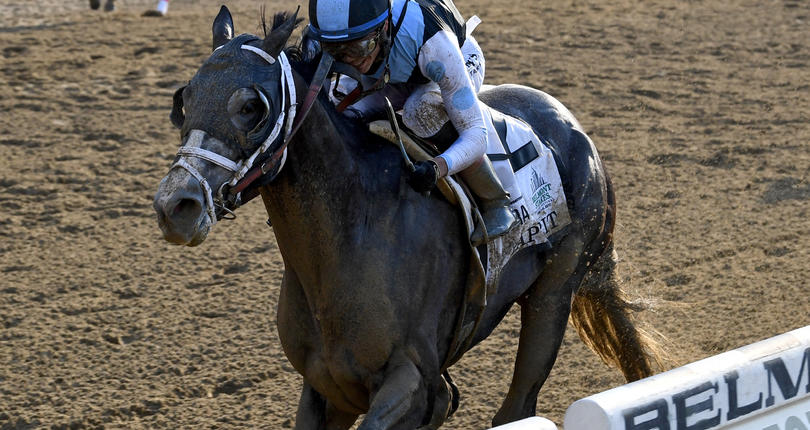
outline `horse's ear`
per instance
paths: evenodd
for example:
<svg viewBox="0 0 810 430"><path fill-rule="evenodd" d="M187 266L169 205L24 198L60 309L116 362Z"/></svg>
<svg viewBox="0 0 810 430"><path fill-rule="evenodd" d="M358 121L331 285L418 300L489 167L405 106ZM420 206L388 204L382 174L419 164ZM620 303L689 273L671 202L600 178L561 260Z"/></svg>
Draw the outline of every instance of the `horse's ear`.
<svg viewBox="0 0 810 430"><path fill-rule="evenodd" d="M281 24L274 28L265 38L263 42L262 49L273 57L277 57L282 50L289 39L294 29L303 19L296 18L300 9L300 4L294 14Z"/></svg>
<svg viewBox="0 0 810 430"><path fill-rule="evenodd" d="M213 49L215 50L229 41L234 37L234 26L232 17L227 7L223 5L220 10L220 11L214 20L212 28L213 36Z"/></svg>

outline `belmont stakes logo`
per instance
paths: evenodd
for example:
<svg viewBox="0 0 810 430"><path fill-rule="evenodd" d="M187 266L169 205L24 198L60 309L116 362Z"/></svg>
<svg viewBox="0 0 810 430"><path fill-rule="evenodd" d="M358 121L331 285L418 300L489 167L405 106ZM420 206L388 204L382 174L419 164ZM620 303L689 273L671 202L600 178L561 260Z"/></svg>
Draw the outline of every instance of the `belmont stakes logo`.
<svg viewBox="0 0 810 430"><path fill-rule="evenodd" d="M810 393L810 348L805 348L799 359L786 361L783 357L767 359L745 372L732 370L715 379L708 379L689 388L651 401L640 406L622 410L625 430L700 430L720 428L730 422L742 420L762 412L765 416L753 425L739 428L763 430L810 430L810 408L799 406L797 410L774 416L764 414L765 410L786 405Z"/></svg>
<svg viewBox="0 0 810 430"><path fill-rule="evenodd" d="M531 184L532 188L532 202L538 210L538 212L544 209L551 204L552 199L551 192L551 184L544 179L533 167L532 170Z"/></svg>

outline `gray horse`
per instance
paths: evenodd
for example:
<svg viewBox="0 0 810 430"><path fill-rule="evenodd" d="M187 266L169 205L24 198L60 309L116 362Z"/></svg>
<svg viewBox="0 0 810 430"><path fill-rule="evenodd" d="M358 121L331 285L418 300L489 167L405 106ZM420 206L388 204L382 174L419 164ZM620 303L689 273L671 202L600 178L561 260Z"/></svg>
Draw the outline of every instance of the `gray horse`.
<svg viewBox="0 0 810 430"><path fill-rule="evenodd" d="M182 148L155 195L154 206L166 241L192 246L202 242L218 219L236 207L225 203L230 191L251 165L265 165L264 160L281 160L258 183L285 266L277 311L280 342L290 362L303 377L303 387L296 419L296 429L349 429L360 414L366 414L359 429L437 429L457 405L457 391L446 370L458 357L451 352L456 320L463 306L471 251L459 211L436 193L426 197L408 187L400 152L362 125L340 115L322 91L294 136L288 140L295 108L300 106L319 61L302 57L300 46L286 46L298 20L293 14L276 14L272 31L263 38L245 34L234 38L232 19L224 6L213 25L215 50L189 83L176 94L172 119L181 130ZM536 133L545 137L556 154L573 221L569 232L550 251L534 247L515 255L505 268L495 295L491 298L464 353L489 335L515 302L520 306L522 325L513 378L507 396L492 422L500 424L535 415L538 392L551 371L570 316L584 342L632 381L650 375L657 359L655 344L633 324L634 307L624 297L615 278L612 238L615 217L614 192L595 147L567 108L545 93L522 86L502 85L481 94L482 101L531 125Z"/></svg>

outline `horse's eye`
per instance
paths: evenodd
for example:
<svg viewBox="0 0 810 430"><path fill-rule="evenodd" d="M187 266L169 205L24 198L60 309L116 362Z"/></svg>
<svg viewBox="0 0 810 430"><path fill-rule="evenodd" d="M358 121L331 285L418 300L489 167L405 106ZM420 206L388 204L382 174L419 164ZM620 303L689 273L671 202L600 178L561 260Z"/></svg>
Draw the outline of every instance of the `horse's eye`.
<svg viewBox="0 0 810 430"><path fill-rule="evenodd" d="M263 109L263 105L257 93L253 89L247 88L241 88L233 93L228 102L228 111L231 122L239 131L247 132L253 129L258 124L262 117Z"/></svg>
<svg viewBox="0 0 810 430"><path fill-rule="evenodd" d="M245 104L240 112L241 115L246 116L252 115L256 114L257 109L256 108L256 102L254 101L250 101Z"/></svg>

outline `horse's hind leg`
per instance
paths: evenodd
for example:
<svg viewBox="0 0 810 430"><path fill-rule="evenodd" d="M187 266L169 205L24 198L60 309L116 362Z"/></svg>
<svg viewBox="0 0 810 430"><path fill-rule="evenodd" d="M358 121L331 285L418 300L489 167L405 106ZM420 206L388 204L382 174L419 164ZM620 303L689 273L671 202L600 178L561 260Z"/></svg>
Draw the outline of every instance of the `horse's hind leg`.
<svg viewBox="0 0 810 430"><path fill-rule="evenodd" d="M544 269L542 275L518 302L521 308L521 327L518 350L513 376L508 394L493 420L495 426L535 415L537 394L548 376L554 363L567 326L573 292L582 279L581 270L577 270L583 248L583 241L581 235L574 232L564 239L555 249Z"/></svg>
<svg viewBox="0 0 810 430"><path fill-rule="evenodd" d="M304 386L300 397L295 426L295 430L348 430L357 419L357 415L337 410L336 408L308 384L304 381Z"/></svg>

